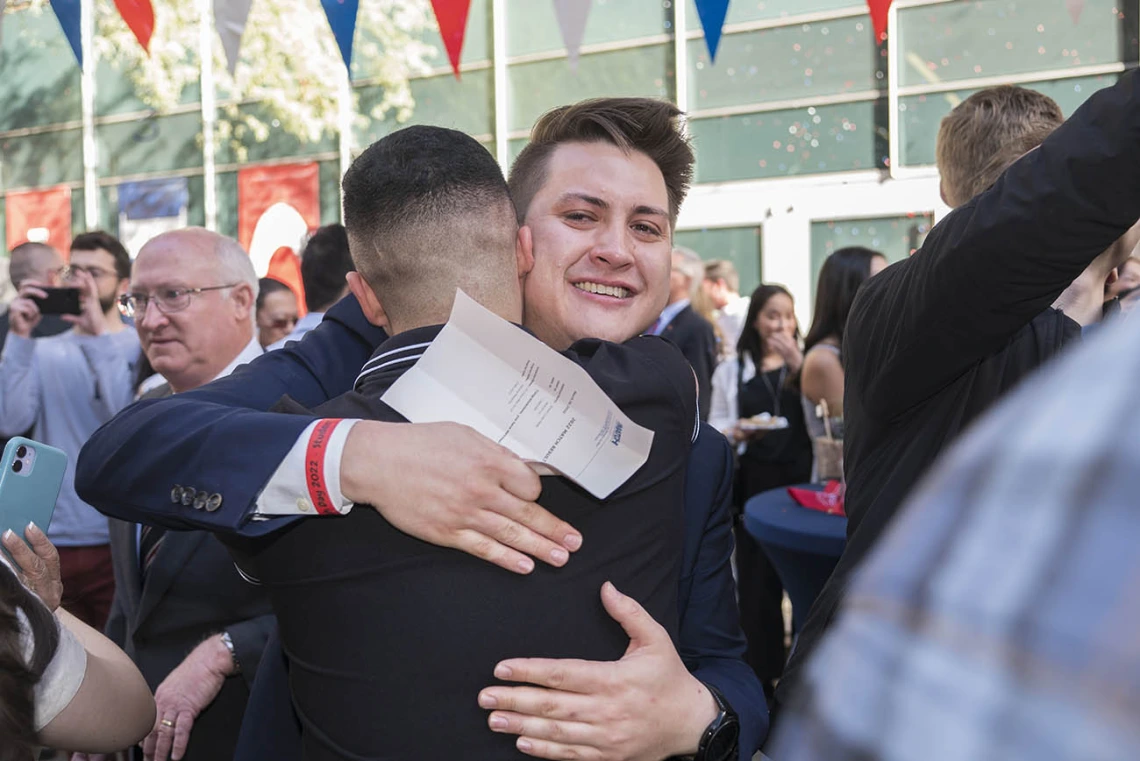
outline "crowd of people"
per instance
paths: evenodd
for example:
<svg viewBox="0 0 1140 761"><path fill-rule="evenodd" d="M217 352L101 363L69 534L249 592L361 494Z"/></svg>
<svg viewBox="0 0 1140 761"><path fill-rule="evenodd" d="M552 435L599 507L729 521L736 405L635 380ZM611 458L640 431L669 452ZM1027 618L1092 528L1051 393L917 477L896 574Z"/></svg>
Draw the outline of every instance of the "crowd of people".
<svg viewBox="0 0 1140 761"><path fill-rule="evenodd" d="M673 245L673 231L693 174L693 153L673 105L644 97L587 100L542 115L507 176L474 138L442 127L405 127L361 152L343 179L344 223L316 229L301 252L302 293L258 275L236 240L196 227L161 233L132 257L108 232L76 235L66 259L46 244L26 243L10 251L10 276L19 293L0 320L0 432L63 449L69 462L51 526L4 534L0 597L0 761L28 761L41 745L75 752L75 761L129 754L151 759L648 759L749 760L762 748L773 759L1136 758L1139 660L1126 633L1137 617L1130 474L1135 472L1133 369L1140 326L1127 318L1140 288L1140 187L1129 168L1140 123L1139 74L1128 73L1066 120L1049 97L1015 86L987 88L964 100L940 125L937 157L948 214L912 256L894 264L870 248L837 249L819 270L811 324L801 332L791 291L766 282L744 297L732 262ZM654 432L646 462L605 500L559 476L541 475L512 452L458 423L409 423L381 398L428 351L448 320L458 290L579 366L633 422ZM790 640L781 578L741 517L748 499L775 489L835 479L844 483L848 541L831 577ZM42 315L38 304L60 283L80 289L80 314Z"/></svg>

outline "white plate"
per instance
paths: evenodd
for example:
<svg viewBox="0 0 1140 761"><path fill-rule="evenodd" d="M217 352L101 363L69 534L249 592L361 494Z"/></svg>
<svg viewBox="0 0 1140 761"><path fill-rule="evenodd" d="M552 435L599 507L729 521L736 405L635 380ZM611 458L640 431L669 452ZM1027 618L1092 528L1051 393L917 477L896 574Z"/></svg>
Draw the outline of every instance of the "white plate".
<svg viewBox="0 0 1140 761"><path fill-rule="evenodd" d="M775 417L764 420L745 420L739 423L739 427L744 431L771 431L780 430L788 428L789 424L788 420L783 417Z"/></svg>

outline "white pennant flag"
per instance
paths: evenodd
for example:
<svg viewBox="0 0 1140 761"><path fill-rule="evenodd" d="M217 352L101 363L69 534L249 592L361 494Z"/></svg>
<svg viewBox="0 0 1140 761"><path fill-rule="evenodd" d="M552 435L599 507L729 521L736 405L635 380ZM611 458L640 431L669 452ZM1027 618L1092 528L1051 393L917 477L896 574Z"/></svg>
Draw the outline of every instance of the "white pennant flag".
<svg viewBox="0 0 1140 761"><path fill-rule="evenodd" d="M231 76L234 74L239 58L241 40L253 0L213 0L213 6L215 25L222 42L227 61L227 67Z"/></svg>
<svg viewBox="0 0 1140 761"><path fill-rule="evenodd" d="M569 63L572 71L576 72L579 58L579 50L584 36L584 32L592 0L554 0L555 11L564 43L567 49Z"/></svg>
<svg viewBox="0 0 1140 761"><path fill-rule="evenodd" d="M1085 0L1066 0L1066 6L1074 24L1079 24L1079 19L1084 8Z"/></svg>

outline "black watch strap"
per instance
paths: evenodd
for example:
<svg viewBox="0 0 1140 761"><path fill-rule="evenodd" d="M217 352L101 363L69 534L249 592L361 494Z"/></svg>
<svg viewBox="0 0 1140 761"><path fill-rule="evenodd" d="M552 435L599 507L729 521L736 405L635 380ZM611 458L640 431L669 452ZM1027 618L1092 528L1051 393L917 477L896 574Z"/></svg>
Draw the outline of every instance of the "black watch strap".
<svg viewBox="0 0 1140 761"><path fill-rule="evenodd" d="M697 753L693 756L679 757L696 761L735 761L739 752L739 721L736 713L720 691L711 685L704 683L717 704L718 714L704 731L698 745Z"/></svg>

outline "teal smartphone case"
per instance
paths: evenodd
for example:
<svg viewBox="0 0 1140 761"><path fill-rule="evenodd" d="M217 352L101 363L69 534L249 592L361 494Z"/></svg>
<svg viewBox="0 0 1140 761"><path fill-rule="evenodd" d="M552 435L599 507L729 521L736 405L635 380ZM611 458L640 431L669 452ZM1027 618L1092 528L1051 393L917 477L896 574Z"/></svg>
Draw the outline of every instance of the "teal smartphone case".
<svg viewBox="0 0 1140 761"><path fill-rule="evenodd" d="M17 437L7 441L0 466L0 533L10 529L23 540L28 523L33 522L46 533L50 524L67 466L67 455L60 450L22 437Z"/></svg>

